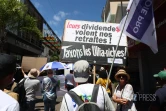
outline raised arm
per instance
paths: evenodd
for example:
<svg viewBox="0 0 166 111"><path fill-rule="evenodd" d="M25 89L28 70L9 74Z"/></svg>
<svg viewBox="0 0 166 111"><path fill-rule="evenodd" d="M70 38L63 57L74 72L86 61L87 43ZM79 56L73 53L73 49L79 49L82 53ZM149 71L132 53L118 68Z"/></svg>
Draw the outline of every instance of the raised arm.
<svg viewBox="0 0 166 111"><path fill-rule="evenodd" d="M22 67L21 69L22 73L25 79L26 78L28 77L25 73Z"/></svg>

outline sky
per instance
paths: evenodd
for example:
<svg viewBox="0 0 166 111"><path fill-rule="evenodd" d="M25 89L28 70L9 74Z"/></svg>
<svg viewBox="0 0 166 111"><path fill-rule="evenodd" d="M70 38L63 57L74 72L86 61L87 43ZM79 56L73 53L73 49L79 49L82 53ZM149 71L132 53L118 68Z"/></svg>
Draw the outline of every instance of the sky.
<svg viewBox="0 0 166 111"><path fill-rule="evenodd" d="M79 20L93 21L97 21L100 22L101 20L101 16L102 10L105 4L106 4L106 0L31 0L31 1L38 10L43 17L45 19L52 29L57 35L61 40L63 34L64 24L66 19Z"/></svg>

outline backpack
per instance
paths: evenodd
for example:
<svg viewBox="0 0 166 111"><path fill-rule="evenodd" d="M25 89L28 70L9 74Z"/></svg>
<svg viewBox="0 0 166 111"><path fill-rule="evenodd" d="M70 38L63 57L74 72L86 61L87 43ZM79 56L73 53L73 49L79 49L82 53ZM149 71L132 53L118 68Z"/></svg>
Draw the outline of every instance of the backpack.
<svg viewBox="0 0 166 111"><path fill-rule="evenodd" d="M77 111L101 111L101 110L96 102L97 102L97 98L99 87L99 85L95 85L93 89L91 101L89 102L84 102L75 92L71 91L68 92L68 93L78 106L79 107L75 110ZM104 111L105 111L105 98L104 100ZM103 98L104 96L104 91L103 93Z"/></svg>
<svg viewBox="0 0 166 111"><path fill-rule="evenodd" d="M13 89L13 93L14 92L18 94L19 94L19 98L18 101L21 107L25 107L26 105L26 92L24 86L24 85L26 78L24 78L21 82L17 84L17 86Z"/></svg>

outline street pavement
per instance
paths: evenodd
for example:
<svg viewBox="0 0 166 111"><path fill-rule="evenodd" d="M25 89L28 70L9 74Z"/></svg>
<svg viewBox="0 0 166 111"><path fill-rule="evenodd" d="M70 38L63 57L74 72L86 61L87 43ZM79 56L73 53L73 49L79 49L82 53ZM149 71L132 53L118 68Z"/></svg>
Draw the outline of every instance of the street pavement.
<svg viewBox="0 0 166 111"><path fill-rule="evenodd" d="M36 104L35 107L35 111L44 111L44 104L41 96L36 98L38 99ZM62 97L57 97L55 109L57 110L55 111L60 111L61 102L63 97L61 96Z"/></svg>
<svg viewBox="0 0 166 111"><path fill-rule="evenodd" d="M66 93L67 91L64 86L64 84L62 84L59 91L57 91L57 95L56 106L55 107L56 111L60 111L60 108L63 97ZM35 98L37 98L37 102L35 107L35 111L44 111L44 104L42 98L40 91L37 95L40 95Z"/></svg>

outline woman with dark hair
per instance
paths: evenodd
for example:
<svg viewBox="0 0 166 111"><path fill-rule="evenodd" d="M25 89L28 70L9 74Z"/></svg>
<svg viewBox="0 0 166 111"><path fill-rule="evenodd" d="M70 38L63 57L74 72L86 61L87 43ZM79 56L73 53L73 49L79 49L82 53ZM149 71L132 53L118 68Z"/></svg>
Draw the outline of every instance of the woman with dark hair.
<svg viewBox="0 0 166 111"><path fill-rule="evenodd" d="M113 101L117 103L117 106L116 111L137 111L134 103L133 100L134 93L132 85L129 84L128 81L130 78L129 74L127 74L125 70L121 69L116 73L115 78L118 82L119 80L119 85L117 85L117 88L116 86L112 99L113 97Z"/></svg>
<svg viewBox="0 0 166 111"><path fill-rule="evenodd" d="M107 74L106 70L103 70L99 72L99 77L96 83L97 84L99 84L105 88L106 88L107 82ZM108 83L108 88L106 90L109 96L111 97L112 91L111 93L112 89L111 81L109 78Z"/></svg>

